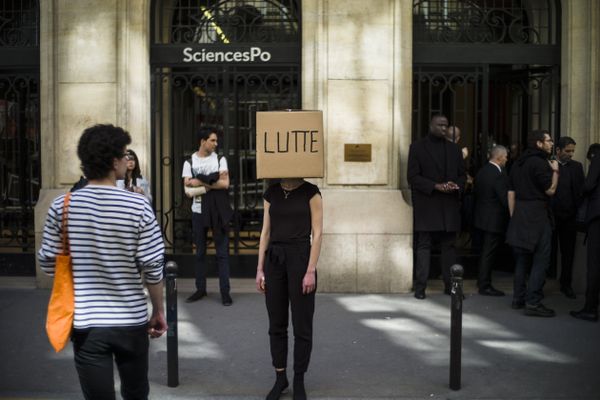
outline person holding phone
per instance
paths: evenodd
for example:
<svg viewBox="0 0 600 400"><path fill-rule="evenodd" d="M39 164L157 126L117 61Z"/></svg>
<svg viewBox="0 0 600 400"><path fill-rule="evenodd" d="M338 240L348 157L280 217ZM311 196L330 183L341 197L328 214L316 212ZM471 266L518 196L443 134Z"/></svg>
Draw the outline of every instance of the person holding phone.
<svg viewBox="0 0 600 400"><path fill-rule="evenodd" d="M300 179L283 179L278 183L270 186L264 194L264 209L263 224L260 239L256 280L257 290L265 294L266 305L269 319L269 333L272 364L276 372L276 381L266 400L277 400L289 385L286 373L288 344L288 310L291 305L291 311L294 336L294 365L293 400L306 400L304 376L309 364L312 346L313 319L317 281L316 269L321 247L323 206L320 192L317 186Z"/></svg>
<svg viewBox="0 0 600 400"><path fill-rule="evenodd" d="M150 192L150 183L142 176L138 157L134 151L129 148L126 153L127 165L127 170L124 179L117 180L117 187L132 192L141 194L147 197L150 202L152 199Z"/></svg>
<svg viewBox="0 0 600 400"><path fill-rule="evenodd" d="M510 173L508 200L510 219L506 236L506 243L512 247L516 262L515 269L512 309L523 310L526 316L555 317L555 312L542 304L544 286L551 256L552 220L550 201L556 192L560 174L558 161L549 159L554 143L549 131L541 130L530 131L527 139L528 147L514 165Z"/></svg>
<svg viewBox="0 0 600 400"><path fill-rule="evenodd" d="M449 120L443 115L434 115L430 122L428 135L412 143L409 151L407 176L412 192L412 202L414 210L414 229L416 237L416 252L414 297L421 300L426 298L425 292L429 274L432 240L439 240L441 244L442 273L446 294L450 294L450 267L456 260L454 245L456 235L461 226L460 207L460 195L465 186L466 176L462 153L459 146L445 138Z"/></svg>

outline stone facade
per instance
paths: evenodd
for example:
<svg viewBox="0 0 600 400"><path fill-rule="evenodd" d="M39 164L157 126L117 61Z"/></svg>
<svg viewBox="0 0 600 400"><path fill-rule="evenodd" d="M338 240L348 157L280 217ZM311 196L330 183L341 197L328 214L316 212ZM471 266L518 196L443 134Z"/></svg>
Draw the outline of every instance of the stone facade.
<svg viewBox="0 0 600 400"><path fill-rule="evenodd" d="M324 239L319 271L319 290L334 292L408 292L412 285L412 210L407 200L406 163L411 134L412 52L412 2L403 0L372 0L366 8L362 0L302 0L302 104L304 109L323 109L326 135L326 176L316 182L322 187L325 207ZM50 200L78 179L79 171L75 148L80 132L91 124L105 122L121 125L131 133L135 150L142 161L150 158L150 109L149 36L150 0L41 0L41 112L43 192L36 208L36 233L39 239L43 221ZM574 137L580 146L576 158L583 160L587 144L600 141L600 4L594 0L562 1L562 77L561 130ZM344 143L371 143L373 151L371 163L344 162ZM38 286L49 286L50 280L38 274ZM149 165L142 165L142 174L149 175Z"/></svg>

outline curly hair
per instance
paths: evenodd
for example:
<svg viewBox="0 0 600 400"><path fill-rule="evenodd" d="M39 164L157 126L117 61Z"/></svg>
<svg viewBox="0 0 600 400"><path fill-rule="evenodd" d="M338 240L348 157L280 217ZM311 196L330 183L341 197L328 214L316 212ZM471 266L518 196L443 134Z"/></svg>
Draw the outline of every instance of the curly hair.
<svg viewBox="0 0 600 400"><path fill-rule="evenodd" d="M119 159L124 156L124 151L126 146L131 143L131 138L128 132L121 128L108 124L98 124L84 130L80 138L77 149L77 154L81 161L81 168L86 178L89 180L106 178L113 168L113 162L115 158Z"/></svg>

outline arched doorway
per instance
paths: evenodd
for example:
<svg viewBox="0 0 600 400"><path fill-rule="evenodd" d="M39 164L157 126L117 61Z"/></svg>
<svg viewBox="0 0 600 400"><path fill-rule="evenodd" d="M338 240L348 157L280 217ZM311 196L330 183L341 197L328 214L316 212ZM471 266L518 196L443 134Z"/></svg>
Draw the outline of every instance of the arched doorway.
<svg viewBox="0 0 600 400"><path fill-rule="evenodd" d="M40 162L39 65L39 0L8 0L0 3L0 275L35 275L35 260L34 207L38 199L41 182Z"/></svg>
<svg viewBox="0 0 600 400"><path fill-rule="evenodd" d="M467 147L470 154L467 163L470 175L474 176L481 165L487 161L488 150L495 144L502 144L511 150L511 157L516 157L525 144L527 133L533 129L548 129L556 139L560 136L560 4L554 0L414 0L413 5L413 97L412 140L427 134L429 120L432 114L442 113L448 116L451 125L455 125L462 129L461 147ZM471 235L467 213L462 219L466 221L459 245L460 262L467 266L467 272L475 273L479 250L476 235Z"/></svg>
<svg viewBox="0 0 600 400"><path fill-rule="evenodd" d="M254 273L262 215L262 195L265 183L256 179L254 134L255 128L255 111L278 109L300 108L300 58L301 54L300 9L298 0L157 0L153 5L151 60L152 82L152 126L153 182L157 214L161 222L168 247L174 258L192 257L192 241L190 200L183 194L181 174L183 162L197 147L194 134L201 125L217 126L223 133L219 140L219 155L227 157L231 181L230 197L235 214L232 230L231 253L238 262L232 262L232 275L249 276Z"/></svg>

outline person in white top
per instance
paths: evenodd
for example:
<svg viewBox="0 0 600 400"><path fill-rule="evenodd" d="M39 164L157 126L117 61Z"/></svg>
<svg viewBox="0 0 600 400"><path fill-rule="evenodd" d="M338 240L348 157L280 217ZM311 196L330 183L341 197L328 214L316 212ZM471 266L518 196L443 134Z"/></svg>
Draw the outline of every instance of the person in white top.
<svg viewBox="0 0 600 400"><path fill-rule="evenodd" d="M117 187L133 192L145 195L150 202L152 199L150 189L150 185L148 181L142 177L138 158L134 150L128 149L126 153L127 165L127 170L124 179L117 180Z"/></svg>
<svg viewBox="0 0 600 400"><path fill-rule="evenodd" d="M217 130L209 127L203 127L198 134L198 150L192 154L190 158L184 162L182 176L186 195L192 198L192 226L196 251L196 264L195 268L196 276L196 292L187 298L185 302L193 302L201 299L207 295L206 288L206 264L205 260L207 231L211 228L216 249L222 305L229 306L233 303L230 295L229 272L229 225L233 212L229 204L228 191L230 182L226 157L219 158L216 152L218 143Z"/></svg>

